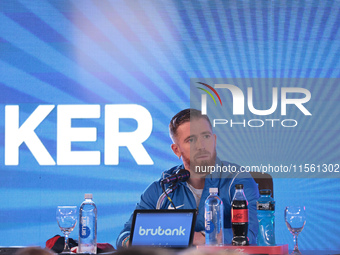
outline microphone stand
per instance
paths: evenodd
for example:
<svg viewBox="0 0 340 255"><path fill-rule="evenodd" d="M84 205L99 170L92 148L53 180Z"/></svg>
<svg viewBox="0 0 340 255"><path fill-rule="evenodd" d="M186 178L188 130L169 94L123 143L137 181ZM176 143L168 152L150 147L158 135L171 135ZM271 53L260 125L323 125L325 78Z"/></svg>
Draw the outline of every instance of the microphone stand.
<svg viewBox="0 0 340 255"><path fill-rule="evenodd" d="M167 198L170 202L175 210L176 210L176 208L172 200L169 196L165 189L164 185L165 185L162 181L161 186L163 191ZM174 183L168 188L172 189L176 184Z"/></svg>

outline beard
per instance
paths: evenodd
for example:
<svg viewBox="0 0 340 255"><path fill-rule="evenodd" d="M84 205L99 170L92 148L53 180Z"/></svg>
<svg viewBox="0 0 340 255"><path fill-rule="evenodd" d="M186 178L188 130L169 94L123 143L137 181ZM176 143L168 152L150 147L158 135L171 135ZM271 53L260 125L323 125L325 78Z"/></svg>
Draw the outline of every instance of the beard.
<svg viewBox="0 0 340 255"><path fill-rule="evenodd" d="M207 171L197 171L197 169L210 169L207 167L215 166L216 158L216 148L215 148L212 154L206 151L196 153L192 158L191 160L187 157L184 155L182 155L183 161L185 161L190 167L190 172L200 176L205 176L209 174L211 172ZM200 155L201 157L203 155L210 155L210 157L206 159L202 160L199 159Z"/></svg>

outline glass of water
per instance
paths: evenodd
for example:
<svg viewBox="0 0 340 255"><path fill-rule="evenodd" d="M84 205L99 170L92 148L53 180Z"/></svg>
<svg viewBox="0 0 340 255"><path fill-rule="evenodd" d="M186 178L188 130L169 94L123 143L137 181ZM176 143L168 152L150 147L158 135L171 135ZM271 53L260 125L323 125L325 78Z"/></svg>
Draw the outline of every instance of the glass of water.
<svg viewBox="0 0 340 255"><path fill-rule="evenodd" d="M294 238L294 249L292 253L290 254L301 254L301 253L298 248L298 242L297 238L299 233L301 232L304 227L306 222L305 207L297 206L289 206L285 208L284 216L285 218L285 222L288 228L288 229L292 234Z"/></svg>
<svg viewBox="0 0 340 255"><path fill-rule="evenodd" d="M76 225L77 219L78 219L77 212L77 206L58 206L57 209L56 214L56 218L59 226L65 237L65 242L64 249L62 253L71 253L71 251L69 245L69 235L73 230Z"/></svg>

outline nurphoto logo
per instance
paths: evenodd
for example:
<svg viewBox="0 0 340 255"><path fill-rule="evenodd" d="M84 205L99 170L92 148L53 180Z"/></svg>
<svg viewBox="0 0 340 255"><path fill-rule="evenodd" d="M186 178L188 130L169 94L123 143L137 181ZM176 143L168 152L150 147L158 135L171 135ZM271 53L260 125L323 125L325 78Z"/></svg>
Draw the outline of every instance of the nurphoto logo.
<svg viewBox="0 0 340 255"><path fill-rule="evenodd" d="M197 88L207 93L205 94L201 94L201 111L204 116L208 114L207 94L211 97L216 107L217 103L215 97L219 100L221 106L223 106L221 96L225 92L230 92L232 96L232 109L221 108L224 112L226 109L228 113L232 113L232 116L240 116L245 115L245 102L247 102L247 106L250 113L259 116L267 116L275 113L278 109L278 105L280 105L280 116L287 116L287 106L290 105L294 106L305 116L311 116L310 111L303 105L310 101L311 97L311 93L308 89L299 87L281 87L280 89L277 87L272 87L271 96L271 104L270 108L264 109L256 109L254 105L254 92L253 87L247 87L247 92L246 96L240 88L231 84L215 84L214 87L205 83L197 82L198 83L206 87L207 88L197 87ZM264 119L257 118L255 119L244 120L240 122L233 121L233 119L213 119L213 126L230 124L230 128L237 125L245 127L258 128L269 124L272 127L280 123L282 127L296 127L299 122L295 119L286 119L268 118ZM222 89L218 93L216 89ZM267 100L265 97L263 100Z"/></svg>

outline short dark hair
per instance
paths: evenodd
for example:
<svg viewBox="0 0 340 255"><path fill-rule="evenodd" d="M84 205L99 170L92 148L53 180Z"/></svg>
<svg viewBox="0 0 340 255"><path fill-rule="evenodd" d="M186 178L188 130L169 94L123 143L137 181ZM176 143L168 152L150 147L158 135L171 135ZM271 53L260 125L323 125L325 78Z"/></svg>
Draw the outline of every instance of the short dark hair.
<svg viewBox="0 0 340 255"><path fill-rule="evenodd" d="M210 126L211 127L212 127L211 123L207 115L202 115L201 111L200 111L196 109L188 108L177 113L171 120L169 126L169 130L170 136L173 140L177 135L177 130L179 126L187 122L190 122L190 119L196 119L203 118L207 120Z"/></svg>
<svg viewBox="0 0 340 255"><path fill-rule="evenodd" d="M54 253L47 249L43 249L39 247L35 247L31 246L33 247L28 247L21 249L20 249L14 254L17 255L53 255Z"/></svg>

